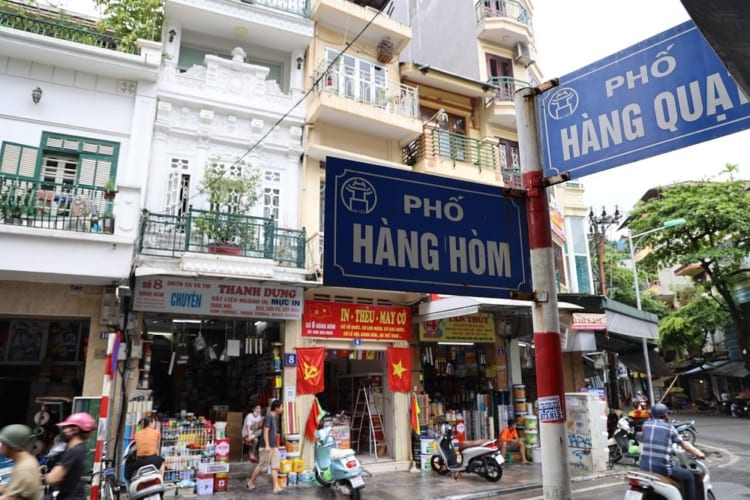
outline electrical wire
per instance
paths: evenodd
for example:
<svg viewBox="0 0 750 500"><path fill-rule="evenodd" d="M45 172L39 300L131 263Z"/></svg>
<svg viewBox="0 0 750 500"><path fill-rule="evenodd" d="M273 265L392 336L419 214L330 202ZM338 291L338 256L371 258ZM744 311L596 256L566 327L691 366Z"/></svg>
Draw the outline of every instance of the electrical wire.
<svg viewBox="0 0 750 500"><path fill-rule="evenodd" d="M320 81L327 75L330 70L351 47L365 32L383 11L377 10L375 14L356 35L329 63L324 70L312 83L310 89L303 94L292 106L292 107L273 123L266 132L229 166L214 182L219 182L231 167L237 166L269 136L294 110L308 98L317 87ZM200 194L211 189L210 184L189 197L187 201L191 201Z"/></svg>

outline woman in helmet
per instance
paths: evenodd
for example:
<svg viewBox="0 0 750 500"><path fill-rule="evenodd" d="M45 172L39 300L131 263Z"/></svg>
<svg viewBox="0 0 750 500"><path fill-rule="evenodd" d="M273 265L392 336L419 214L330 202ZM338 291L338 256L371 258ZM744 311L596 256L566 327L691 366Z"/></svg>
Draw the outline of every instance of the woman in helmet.
<svg viewBox="0 0 750 500"><path fill-rule="evenodd" d="M0 454L9 458L15 462L11 473L10 480L6 485L0 485L0 494L4 500L42 500L42 491L40 485L40 479L39 464L35 457L26 450L29 444L31 436L31 429L25 425L15 424L4 427L0 431Z"/></svg>
<svg viewBox="0 0 750 500"><path fill-rule="evenodd" d="M75 413L56 425L61 428L61 439L67 443L67 448L61 455L54 466L45 476L45 481L59 490L57 500L85 500L86 497L82 477L85 472L86 442L90 434L95 429L95 420L87 413Z"/></svg>

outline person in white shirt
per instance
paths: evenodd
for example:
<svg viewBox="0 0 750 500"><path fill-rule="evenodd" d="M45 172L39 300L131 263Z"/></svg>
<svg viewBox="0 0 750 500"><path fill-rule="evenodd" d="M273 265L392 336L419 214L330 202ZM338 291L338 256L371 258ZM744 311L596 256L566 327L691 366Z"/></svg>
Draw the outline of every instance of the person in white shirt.
<svg viewBox="0 0 750 500"><path fill-rule="evenodd" d="M242 436L244 443L249 449L249 460L252 462L257 462L256 451L258 444L258 440L262 432L263 417L261 414L261 405L253 402L250 407L251 411L245 416L242 432Z"/></svg>

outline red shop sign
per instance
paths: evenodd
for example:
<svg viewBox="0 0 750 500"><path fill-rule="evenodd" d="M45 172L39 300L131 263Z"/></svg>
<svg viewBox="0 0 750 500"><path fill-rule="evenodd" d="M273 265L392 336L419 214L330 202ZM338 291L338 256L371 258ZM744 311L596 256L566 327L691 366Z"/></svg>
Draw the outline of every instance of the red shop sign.
<svg viewBox="0 0 750 500"><path fill-rule="evenodd" d="M377 306L316 301L305 301L304 306L302 337L309 337L343 339L355 339L389 341L403 340L408 341L410 334L411 317L409 308L405 307Z"/></svg>

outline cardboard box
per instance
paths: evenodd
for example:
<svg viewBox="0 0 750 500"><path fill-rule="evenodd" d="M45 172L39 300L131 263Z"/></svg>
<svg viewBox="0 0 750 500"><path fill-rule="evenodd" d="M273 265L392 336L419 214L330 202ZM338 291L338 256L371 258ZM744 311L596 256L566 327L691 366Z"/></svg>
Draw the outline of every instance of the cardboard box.
<svg viewBox="0 0 750 500"><path fill-rule="evenodd" d="M199 463L199 473L205 474L228 473L229 471L229 462L213 462L211 463Z"/></svg>
<svg viewBox="0 0 750 500"><path fill-rule="evenodd" d="M214 475L205 473L199 472L196 477L196 491L197 495L212 495L214 490Z"/></svg>
<svg viewBox="0 0 750 500"><path fill-rule="evenodd" d="M242 453L242 436L241 436L244 417L242 412L227 412L226 417L227 426L226 427L226 436L229 440L230 444L230 461L240 461Z"/></svg>

